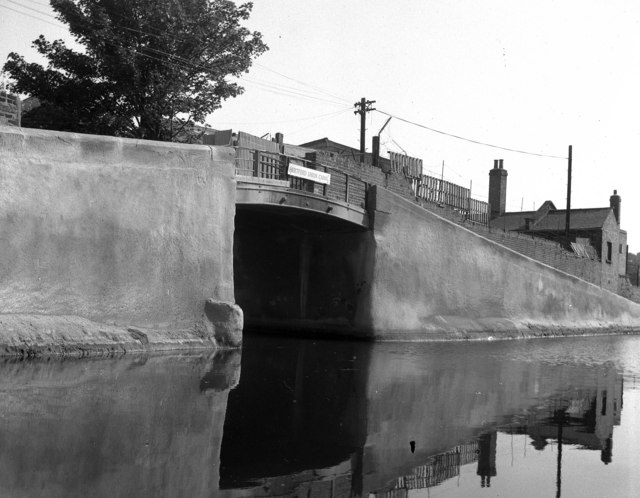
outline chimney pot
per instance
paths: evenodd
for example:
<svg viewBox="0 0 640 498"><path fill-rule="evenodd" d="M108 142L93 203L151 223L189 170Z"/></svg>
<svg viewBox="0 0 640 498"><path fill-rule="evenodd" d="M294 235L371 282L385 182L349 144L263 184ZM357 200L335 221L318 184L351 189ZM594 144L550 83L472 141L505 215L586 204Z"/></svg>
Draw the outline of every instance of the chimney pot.
<svg viewBox="0 0 640 498"><path fill-rule="evenodd" d="M621 197L617 194L617 190L614 190L613 194L610 198L610 206L614 213L618 226L620 225L621 209Z"/></svg>
<svg viewBox="0 0 640 498"><path fill-rule="evenodd" d="M488 200L491 212L489 217L493 219L505 213L506 207L506 198L507 180L508 172L503 167L503 160L494 160L494 168L489 171L489 193Z"/></svg>

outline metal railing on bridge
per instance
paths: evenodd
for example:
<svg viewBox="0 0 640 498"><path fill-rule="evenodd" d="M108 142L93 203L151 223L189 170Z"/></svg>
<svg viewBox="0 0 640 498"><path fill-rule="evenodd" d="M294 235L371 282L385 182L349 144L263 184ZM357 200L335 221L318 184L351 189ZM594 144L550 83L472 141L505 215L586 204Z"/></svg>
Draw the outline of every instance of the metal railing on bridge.
<svg viewBox="0 0 640 498"><path fill-rule="evenodd" d="M289 188L325 197L332 200L344 202L365 209L366 203L368 184L362 180L337 169L312 162L296 157L292 157L277 153L236 147L236 174L240 176L285 181L289 182ZM331 179L328 184L321 183L306 179L297 177L289 174L289 166L292 162L302 165L306 168L329 174Z"/></svg>
<svg viewBox="0 0 640 498"><path fill-rule="evenodd" d="M288 156L280 153L241 147L236 147L236 175L241 176L274 180L287 181L289 188L325 197L329 199L348 203L366 209L367 192L369 185L361 179L337 169L300 158ZM489 221L489 204L470 197L470 189L436 178L424 175L408 178L412 183L412 189L417 197L425 201L454 209L467 220L487 225ZM330 182L326 184L290 175L288 166L292 163L302 165L306 168L330 174Z"/></svg>

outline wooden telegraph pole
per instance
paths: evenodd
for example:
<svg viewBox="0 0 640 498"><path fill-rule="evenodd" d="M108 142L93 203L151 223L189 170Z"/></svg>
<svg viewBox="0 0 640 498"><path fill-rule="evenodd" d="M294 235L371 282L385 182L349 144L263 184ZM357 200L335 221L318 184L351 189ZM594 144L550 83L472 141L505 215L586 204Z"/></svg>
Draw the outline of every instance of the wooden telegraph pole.
<svg viewBox="0 0 640 498"><path fill-rule="evenodd" d="M366 113L376 109L370 106L377 101L369 101L364 98L361 98L360 102L356 102L353 107L359 108L353 114L360 114L361 127L360 130L360 162L364 164L365 152L365 137L366 117Z"/></svg>
<svg viewBox="0 0 640 498"><path fill-rule="evenodd" d="M568 169L567 192L567 205L566 209L565 232L565 241L567 249L569 248L570 244L570 221L571 199L571 193L572 171L572 145L569 145L568 152Z"/></svg>

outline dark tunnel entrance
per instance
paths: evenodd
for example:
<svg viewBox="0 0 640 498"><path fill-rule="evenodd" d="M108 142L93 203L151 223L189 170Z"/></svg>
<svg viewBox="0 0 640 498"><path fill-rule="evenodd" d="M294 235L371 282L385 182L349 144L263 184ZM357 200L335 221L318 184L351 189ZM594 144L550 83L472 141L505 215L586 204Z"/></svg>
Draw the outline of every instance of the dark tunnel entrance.
<svg viewBox="0 0 640 498"><path fill-rule="evenodd" d="M366 328L367 291L370 280L369 252L373 246L371 232L364 227L322 213L289 207L263 205L236 205L234 241L234 281L236 302L244 311L246 331L268 331L274 333L314 333L348 335Z"/></svg>

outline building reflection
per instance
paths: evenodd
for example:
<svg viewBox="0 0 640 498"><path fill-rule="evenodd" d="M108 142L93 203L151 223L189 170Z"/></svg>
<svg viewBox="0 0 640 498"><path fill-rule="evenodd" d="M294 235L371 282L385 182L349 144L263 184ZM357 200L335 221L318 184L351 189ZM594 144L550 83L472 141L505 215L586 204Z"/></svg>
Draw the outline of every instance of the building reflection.
<svg viewBox="0 0 640 498"><path fill-rule="evenodd" d="M526 417L509 428L512 433L527 434L531 437L533 446L537 449L544 449L549 440L558 440L557 427L562 424L562 442L578 446L585 449L600 451L602 463L608 464L612 462L613 436L613 428L620 424L623 395L623 380L612 366L604 366L596 377L596 385L588 389L577 389L572 393L563 393L557 398L549 399L549 405L538 409L531 409Z"/></svg>
<svg viewBox="0 0 640 498"><path fill-rule="evenodd" d="M408 355L405 347L351 343L316 342L288 340L280 342L277 360L261 341L243 352L240 385L230 393L221 452L220 496L312 496L333 497L364 496L392 498L407 496L411 490L432 488L461 475L462 467L474 465L479 487L489 487L508 470L497 467L496 450L499 433L527 436L530 446L541 451L551 443L559 448L556 481L559 496L561 491L562 443L600 452L604 464L612 460L613 428L620 423L623 381L612 365L542 364L501 355L500 349L510 345L419 345Z"/></svg>
<svg viewBox="0 0 640 498"><path fill-rule="evenodd" d="M593 386L569 388L547 398L545 404L531 407L525 415L513 416L513 423L498 425L494 430L481 434L475 439L448 452L432 457L424 465L414 468L410 474L397 479L393 485L371 493L374 497L387 498L406 495L409 490L434 487L446 480L459 476L462 466L476 461L480 488L490 487L492 478L497 476L496 461L496 443L498 432L526 435L530 438L530 444L538 451L544 450L551 441L557 444L556 490L561 497L562 445L570 445L587 450L599 451L604 464L612 463L613 427L620 425L623 396L623 379L611 364L598 369ZM452 456L465 454L460 448L467 448L466 454L471 458L455 460ZM439 476L435 479L420 479L419 476ZM472 452L468 448L476 448Z"/></svg>

